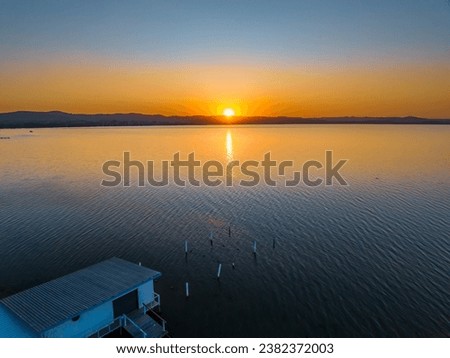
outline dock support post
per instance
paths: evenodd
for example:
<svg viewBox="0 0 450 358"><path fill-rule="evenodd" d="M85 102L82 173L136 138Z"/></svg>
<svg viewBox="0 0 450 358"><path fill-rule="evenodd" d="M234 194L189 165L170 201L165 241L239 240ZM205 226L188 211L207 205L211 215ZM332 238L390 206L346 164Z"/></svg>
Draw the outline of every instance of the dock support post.
<svg viewBox="0 0 450 358"><path fill-rule="evenodd" d="M185 240L185 246L184 244L185 249L185 253L187 256L188 252L188 242L189 241Z"/></svg>
<svg viewBox="0 0 450 358"><path fill-rule="evenodd" d="M256 240L254 240L253 243L253 251L254 255L256 255L257 247Z"/></svg>
<svg viewBox="0 0 450 358"><path fill-rule="evenodd" d="M187 281L185 284L185 290L186 298L190 297L189 296L189 284Z"/></svg>

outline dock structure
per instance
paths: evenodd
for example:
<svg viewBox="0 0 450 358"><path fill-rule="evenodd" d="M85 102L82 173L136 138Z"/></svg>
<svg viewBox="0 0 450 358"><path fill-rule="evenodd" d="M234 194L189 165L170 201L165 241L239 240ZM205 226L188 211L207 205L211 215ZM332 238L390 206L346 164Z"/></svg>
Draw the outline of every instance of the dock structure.
<svg viewBox="0 0 450 358"><path fill-rule="evenodd" d="M64 337L103 337L120 328L124 329L135 338L161 337L167 334L164 320L153 310L160 306L160 296L154 292L154 280L160 277L161 273L140 265L117 258L113 258L94 265L10 296L0 300L0 337L47 337L51 338Z"/></svg>

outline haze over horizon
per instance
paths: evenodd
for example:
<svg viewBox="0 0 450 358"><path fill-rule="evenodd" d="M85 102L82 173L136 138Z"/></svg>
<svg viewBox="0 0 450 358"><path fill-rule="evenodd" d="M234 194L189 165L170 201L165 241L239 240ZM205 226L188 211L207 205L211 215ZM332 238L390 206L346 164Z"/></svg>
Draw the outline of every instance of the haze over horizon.
<svg viewBox="0 0 450 358"><path fill-rule="evenodd" d="M50 0L41 2L25 1L2 1L0 17L0 112L58 110L71 113L134 113L176 115L221 115L225 108L232 108L237 116L284 116L307 117L373 116L414 116L430 118L450 118L450 5L444 0L411 0L366 2L354 1L258 1L191 1L135 1L128 3L101 1L77 3Z"/></svg>

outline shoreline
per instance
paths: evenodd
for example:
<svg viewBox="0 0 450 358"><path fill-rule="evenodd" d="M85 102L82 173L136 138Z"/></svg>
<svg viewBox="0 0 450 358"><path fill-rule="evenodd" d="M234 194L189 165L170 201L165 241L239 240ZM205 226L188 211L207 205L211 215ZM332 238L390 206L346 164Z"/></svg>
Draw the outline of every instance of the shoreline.
<svg viewBox="0 0 450 358"><path fill-rule="evenodd" d="M8 113L0 113L0 129L38 128L85 127L119 127L142 126L183 126L202 125L206 126L225 125L278 125L337 124L341 125L352 124L377 124L410 125L414 124L423 125L450 125L450 119L433 119L410 116L402 117L320 117L316 118L294 117L263 117L265 116L227 118L222 116L173 116L137 114L133 113L125 114L73 114L62 112L30 112L21 111Z"/></svg>

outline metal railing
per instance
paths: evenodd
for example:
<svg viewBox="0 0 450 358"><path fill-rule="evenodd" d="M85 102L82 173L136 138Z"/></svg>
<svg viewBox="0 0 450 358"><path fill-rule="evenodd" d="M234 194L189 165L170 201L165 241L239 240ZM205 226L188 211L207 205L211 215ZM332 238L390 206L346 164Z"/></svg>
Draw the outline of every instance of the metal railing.
<svg viewBox="0 0 450 358"><path fill-rule="evenodd" d="M145 304L142 305L146 308L146 312L150 311L160 322L159 322L162 326L164 332L166 332L166 321L158 314L147 305Z"/></svg>
<svg viewBox="0 0 450 358"><path fill-rule="evenodd" d="M158 306L160 306L160 295L154 292L154 297L153 302L151 302L150 306L152 309Z"/></svg>
<svg viewBox="0 0 450 358"><path fill-rule="evenodd" d="M97 338L101 338L112 332L117 329L123 326L123 316L118 316L120 317L115 318L112 322L105 326L101 328L95 333L94 334Z"/></svg>
<svg viewBox="0 0 450 358"><path fill-rule="evenodd" d="M125 315L122 315L124 321L123 323L123 327L125 327L127 326L127 322L129 322L141 333L143 338L145 338L147 337L147 333L141 329L141 327L137 324L134 321L124 314Z"/></svg>
<svg viewBox="0 0 450 358"><path fill-rule="evenodd" d="M144 315L148 310L152 310L157 307L160 306L160 295L156 293L154 293L153 301L149 303L143 303L143 309Z"/></svg>

